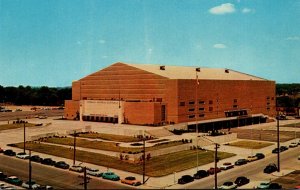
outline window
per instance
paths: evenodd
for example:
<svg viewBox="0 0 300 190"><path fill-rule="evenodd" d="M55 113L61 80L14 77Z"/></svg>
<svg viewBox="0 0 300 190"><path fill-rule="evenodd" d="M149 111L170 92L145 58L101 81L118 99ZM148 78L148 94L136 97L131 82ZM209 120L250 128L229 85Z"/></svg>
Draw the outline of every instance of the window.
<svg viewBox="0 0 300 190"><path fill-rule="evenodd" d="M205 114L199 114L199 117L205 117Z"/></svg>
<svg viewBox="0 0 300 190"><path fill-rule="evenodd" d="M188 118L195 118L195 115L189 115Z"/></svg>
<svg viewBox="0 0 300 190"><path fill-rule="evenodd" d="M268 95L266 99L269 100L270 100L270 97Z"/></svg>
<svg viewBox="0 0 300 190"><path fill-rule="evenodd" d="M270 102L267 102L267 105L270 105Z"/></svg>
<svg viewBox="0 0 300 190"><path fill-rule="evenodd" d="M189 104L192 105L196 102L193 101L189 101Z"/></svg>
<svg viewBox="0 0 300 190"><path fill-rule="evenodd" d="M199 103L200 104L205 104L205 101L200 100Z"/></svg>
<svg viewBox="0 0 300 190"><path fill-rule="evenodd" d="M181 106L185 106L185 102L180 102L179 105Z"/></svg>
<svg viewBox="0 0 300 190"><path fill-rule="evenodd" d="M237 99L234 99L233 102L236 103L237 103Z"/></svg>
<svg viewBox="0 0 300 190"><path fill-rule="evenodd" d="M209 100L209 104L213 104L213 100Z"/></svg>
<svg viewBox="0 0 300 190"><path fill-rule="evenodd" d="M205 109L206 108L203 107L199 108L199 111L204 111Z"/></svg>
<svg viewBox="0 0 300 190"><path fill-rule="evenodd" d="M274 97L272 97L271 100L274 100Z"/></svg>
<svg viewBox="0 0 300 190"><path fill-rule="evenodd" d="M270 107L267 107L267 110L270 110Z"/></svg>
<svg viewBox="0 0 300 190"><path fill-rule="evenodd" d="M233 108L238 108L238 105L233 105Z"/></svg>
<svg viewBox="0 0 300 190"><path fill-rule="evenodd" d="M209 107L209 111L213 111L213 107Z"/></svg>
<svg viewBox="0 0 300 190"><path fill-rule="evenodd" d="M189 108L188 111L195 111L195 109L193 108Z"/></svg>
<svg viewBox="0 0 300 190"><path fill-rule="evenodd" d="M166 117L166 107L167 106L163 105L161 107L161 115L162 121L165 121Z"/></svg>

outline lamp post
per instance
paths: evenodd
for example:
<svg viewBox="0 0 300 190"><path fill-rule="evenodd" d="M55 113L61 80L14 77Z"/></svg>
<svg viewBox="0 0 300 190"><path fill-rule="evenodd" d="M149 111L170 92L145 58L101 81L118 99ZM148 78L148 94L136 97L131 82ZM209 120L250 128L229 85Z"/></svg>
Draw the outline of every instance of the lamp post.
<svg viewBox="0 0 300 190"><path fill-rule="evenodd" d="M75 165L76 155L76 137L77 133L76 135L76 130L74 130L74 137L73 150L73 165Z"/></svg>
<svg viewBox="0 0 300 190"><path fill-rule="evenodd" d="M198 128L198 103L199 105L198 98L198 87L199 83L198 76L198 72L200 72L200 68L197 68L195 69L196 73L196 85L195 100L195 116L196 124L195 122L196 128L196 132L197 136L196 139L197 143L196 141L197 148L196 146L197 162L197 169L196 167L197 171L195 172L198 172L199 159L198 150L198 131L199 133Z"/></svg>
<svg viewBox="0 0 300 190"><path fill-rule="evenodd" d="M23 147L23 151L25 154L26 144L26 134L25 136L26 132L26 128L25 130L26 125L24 122L23 129L23 140L24 138Z"/></svg>

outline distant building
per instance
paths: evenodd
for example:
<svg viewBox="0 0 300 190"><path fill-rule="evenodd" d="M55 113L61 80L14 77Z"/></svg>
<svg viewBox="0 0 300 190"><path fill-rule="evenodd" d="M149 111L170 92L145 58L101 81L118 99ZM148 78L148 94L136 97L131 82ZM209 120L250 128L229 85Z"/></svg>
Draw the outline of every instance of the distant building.
<svg viewBox="0 0 300 190"><path fill-rule="evenodd" d="M186 123L191 128L195 127L196 122L202 132L212 129L225 128L240 126L263 122L266 122L268 116L275 117L275 82L228 69L207 68L182 66L173 66L142 64L129 64L119 62L72 83L72 100L65 100L65 116L68 120L77 118L88 121L135 124L156 126L168 124Z"/></svg>

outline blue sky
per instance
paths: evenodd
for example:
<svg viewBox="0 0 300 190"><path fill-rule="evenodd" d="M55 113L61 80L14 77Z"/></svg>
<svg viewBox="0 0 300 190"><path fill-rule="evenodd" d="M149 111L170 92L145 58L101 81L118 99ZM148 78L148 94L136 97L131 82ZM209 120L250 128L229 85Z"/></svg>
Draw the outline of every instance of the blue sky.
<svg viewBox="0 0 300 190"><path fill-rule="evenodd" d="M224 68L228 68L258 76L281 83L300 83L300 0L229 0L225 1L209 0L41 0L0 0L0 85L7 86L29 85L34 86L71 86L72 81L80 79L86 75L99 70L115 62L144 63Z"/></svg>

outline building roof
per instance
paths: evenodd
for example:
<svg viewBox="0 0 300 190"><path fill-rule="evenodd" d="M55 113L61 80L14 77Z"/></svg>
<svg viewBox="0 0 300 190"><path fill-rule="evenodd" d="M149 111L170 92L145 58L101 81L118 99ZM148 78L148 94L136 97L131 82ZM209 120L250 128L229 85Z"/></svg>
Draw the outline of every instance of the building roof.
<svg viewBox="0 0 300 190"><path fill-rule="evenodd" d="M143 64L136 64L122 63L154 74L155 74L171 79L195 79L196 77L196 68L200 68L200 72L197 72L198 78L198 79L202 79L227 80L261 80L259 81L266 80L266 79L235 71L230 69L218 68L211 68L187 66L173 66L165 65Z"/></svg>

